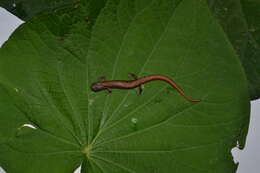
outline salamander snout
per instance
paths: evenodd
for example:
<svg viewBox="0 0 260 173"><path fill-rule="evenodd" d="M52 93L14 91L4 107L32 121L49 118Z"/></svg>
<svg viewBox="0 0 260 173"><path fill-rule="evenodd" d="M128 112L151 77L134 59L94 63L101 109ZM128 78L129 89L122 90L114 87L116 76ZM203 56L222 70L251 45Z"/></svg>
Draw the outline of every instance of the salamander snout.
<svg viewBox="0 0 260 173"><path fill-rule="evenodd" d="M94 83L91 85L91 90L95 92L105 89L102 83L98 82Z"/></svg>

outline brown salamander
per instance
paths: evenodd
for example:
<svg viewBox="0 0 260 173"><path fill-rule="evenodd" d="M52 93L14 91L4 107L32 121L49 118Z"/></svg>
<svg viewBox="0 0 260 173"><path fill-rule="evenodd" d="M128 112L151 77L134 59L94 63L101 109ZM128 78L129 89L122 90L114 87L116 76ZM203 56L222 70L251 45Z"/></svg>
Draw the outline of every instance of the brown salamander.
<svg viewBox="0 0 260 173"><path fill-rule="evenodd" d="M183 97L189 101L194 102L199 102L202 100L198 100L192 99L185 95L184 91L171 79L169 77L162 75L152 75L146 76L139 78L135 75L133 74L129 74L129 77L134 78L134 80L113 80L107 81L106 82L105 77L102 77L100 81L98 82L93 83L91 86L92 91L97 92L97 91L106 90L110 93L111 93L111 90L109 89L130 89L134 88L139 87L139 93L141 93L142 92L141 87L141 85L154 80L161 80L166 82L176 89L180 94Z"/></svg>

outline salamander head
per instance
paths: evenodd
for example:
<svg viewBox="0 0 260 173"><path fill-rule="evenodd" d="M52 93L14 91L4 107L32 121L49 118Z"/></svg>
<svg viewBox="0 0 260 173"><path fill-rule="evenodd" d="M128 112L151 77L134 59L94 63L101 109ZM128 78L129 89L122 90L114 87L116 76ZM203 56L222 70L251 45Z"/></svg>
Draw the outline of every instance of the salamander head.
<svg viewBox="0 0 260 173"><path fill-rule="evenodd" d="M101 82L95 82L97 83L93 83L91 86L91 90L95 92L100 91L106 88L104 86Z"/></svg>

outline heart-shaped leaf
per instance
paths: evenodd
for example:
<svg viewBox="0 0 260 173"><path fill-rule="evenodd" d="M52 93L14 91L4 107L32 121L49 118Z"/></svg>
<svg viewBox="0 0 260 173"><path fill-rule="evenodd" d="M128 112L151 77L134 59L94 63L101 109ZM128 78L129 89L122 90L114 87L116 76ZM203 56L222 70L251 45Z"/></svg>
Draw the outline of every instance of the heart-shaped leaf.
<svg viewBox="0 0 260 173"><path fill-rule="evenodd" d="M92 30L90 44L88 44L90 33L89 24L84 19L64 25L64 16L73 21L73 15L68 14L43 16L25 24L19 28L0 51L0 77L9 105L13 103L14 108L0 114L6 120L0 125L16 133L3 142L0 149L0 164L8 172L44 173L48 172L70 173L82 163L82 172L120 172L176 172L180 173L189 172L197 173L206 172L235 172L236 166L233 162L230 150L238 141L241 148L243 147L248 123L249 101L245 76L239 60L221 28L211 14L205 0L184 0L180 1L164 0L156 1L140 0L109 0L99 16ZM93 93L89 86L101 76L106 76L108 80L121 79L128 80L127 73L134 73L140 76L155 74L161 74L171 77L185 92L189 97L203 100L197 103L192 103L182 98L174 88L164 82L156 81L143 85L143 95L137 95L135 90L115 90L110 94L103 92ZM12 117L24 115L11 126L7 125L9 114L11 112L10 122L14 121Z"/></svg>

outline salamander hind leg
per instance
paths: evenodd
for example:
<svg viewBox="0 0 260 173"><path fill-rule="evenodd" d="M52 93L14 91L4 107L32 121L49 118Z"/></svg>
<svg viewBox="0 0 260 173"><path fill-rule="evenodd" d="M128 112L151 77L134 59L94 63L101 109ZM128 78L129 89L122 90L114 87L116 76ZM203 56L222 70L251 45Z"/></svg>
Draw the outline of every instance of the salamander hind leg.
<svg viewBox="0 0 260 173"><path fill-rule="evenodd" d="M129 73L128 76L129 77L135 80L139 79L138 78L137 75L133 74L134 73ZM142 89L141 85L139 86L138 87L138 94L141 95L142 93Z"/></svg>
<svg viewBox="0 0 260 173"><path fill-rule="evenodd" d="M134 73L130 73L129 72L128 77L133 79L136 80L138 79L137 75L133 74Z"/></svg>

